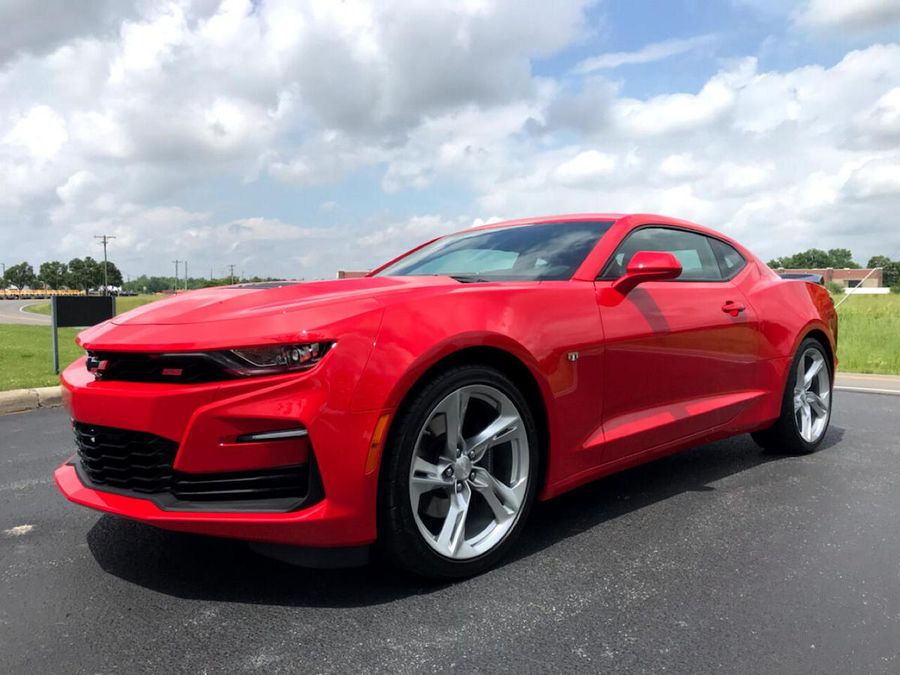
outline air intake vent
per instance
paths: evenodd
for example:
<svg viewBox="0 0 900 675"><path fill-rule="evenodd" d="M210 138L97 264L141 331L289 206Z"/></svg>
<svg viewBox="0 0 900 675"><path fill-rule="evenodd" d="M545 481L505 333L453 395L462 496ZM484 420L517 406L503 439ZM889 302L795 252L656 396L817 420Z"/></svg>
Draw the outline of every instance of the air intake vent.
<svg viewBox="0 0 900 675"><path fill-rule="evenodd" d="M321 484L313 462L305 465L277 467L248 471L199 474L179 472L173 469L178 446L175 442L152 434L73 422L79 461L75 466L85 484L96 489L136 497L152 499L160 508L171 510L250 511L289 511L322 498Z"/></svg>
<svg viewBox="0 0 900 675"><path fill-rule="evenodd" d="M79 457L85 473L93 484L148 494L160 493L169 490L173 476L173 465L178 446L175 442L150 434L105 427L74 423L74 428Z"/></svg>

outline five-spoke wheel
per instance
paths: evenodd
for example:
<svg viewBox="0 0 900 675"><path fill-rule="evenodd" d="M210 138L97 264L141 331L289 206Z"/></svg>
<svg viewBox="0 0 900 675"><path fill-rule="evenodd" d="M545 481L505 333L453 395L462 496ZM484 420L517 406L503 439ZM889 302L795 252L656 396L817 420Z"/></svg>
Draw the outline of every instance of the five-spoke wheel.
<svg viewBox="0 0 900 675"><path fill-rule="evenodd" d="M536 429L529 406L521 391L505 375L488 366L468 365L447 370L425 386L400 415L383 463L379 542L392 561L426 576L447 578L471 575L493 564L515 537L534 497L538 459Z"/></svg>
<svg viewBox="0 0 900 675"><path fill-rule="evenodd" d="M821 443L829 425L831 411L832 363L821 342L811 337L802 342L795 355L782 401L781 414L772 426L752 434L757 443L770 451L797 454L813 452Z"/></svg>
<svg viewBox="0 0 900 675"><path fill-rule="evenodd" d="M796 367L793 403L797 428L802 438L809 443L815 443L825 433L830 413L830 381L829 372L820 348L808 347L802 354Z"/></svg>
<svg viewBox="0 0 900 675"><path fill-rule="evenodd" d="M521 414L509 397L496 387L480 384L461 386L439 402L420 430L410 467L409 490L412 511L420 534L439 554L456 559L472 558L489 551L502 540L519 515L529 478L529 444Z"/></svg>

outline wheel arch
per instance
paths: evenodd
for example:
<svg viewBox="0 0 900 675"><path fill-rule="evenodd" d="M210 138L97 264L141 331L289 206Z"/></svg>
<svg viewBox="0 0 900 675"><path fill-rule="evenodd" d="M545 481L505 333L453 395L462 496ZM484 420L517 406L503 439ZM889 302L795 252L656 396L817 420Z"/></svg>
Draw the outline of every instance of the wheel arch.
<svg viewBox="0 0 900 675"><path fill-rule="evenodd" d="M832 383L836 374L837 362L835 346L829 337L826 327L815 322L804 328L798 336L791 352L791 358L793 358L802 343L807 339L813 339L820 343L828 358L831 366L831 371Z"/></svg>
<svg viewBox="0 0 900 675"><path fill-rule="evenodd" d="M805 339L810 338L814 339L820 343L825 351L830 361L832 368L832 380L834 377L837 364L836 355L833 347L824 330L817 327L808 331L803 337L798 344L802 343Z"/></svg>
<svg viewBox="0 0 900 675"><path fill-rule="evenodd" d="M398 397L396 409L390 420L383 448L384 453L391 445L397 432L396 421L401 418L405 407L413 400L417 392L431 379L448 369L462 365L482 365L496 369L509 378L520 390L531 410L539 436L539 448L540 458L538 480L538 494L544 488L550 452L550 417L546 396L538 376L522 359L511 351L495 345L482 344L463 347L442 355L422 369L417 369L415 377L405 387ZM383 454L378 465L379 484L384 460Z"/></svg>

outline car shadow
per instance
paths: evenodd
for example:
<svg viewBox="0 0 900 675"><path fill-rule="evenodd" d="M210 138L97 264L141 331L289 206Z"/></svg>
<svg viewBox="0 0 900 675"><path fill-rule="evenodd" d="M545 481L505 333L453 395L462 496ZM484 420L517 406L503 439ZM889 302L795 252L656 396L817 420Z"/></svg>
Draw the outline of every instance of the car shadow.
<svg viewBox="0 0 900 675"><path fill-rule="evenodd" d="M428 594L446 586L372 565L360 568L325 570L296 567L254 553L244 542L167 531L104 514L86 534L90 553L105 572L150 590L181 598L269 605L321 607L350 607L376 605L415 595ZM565 539L612 520L686 492L715 490L711 483L773 461L799 461L795 458L760 451L747 434L675 454L597 481L535 507L525 531L505 564L534 555ZM845 430L832 425L819 453L827 452L841 441Z"/></svg>
<svg viewBox="0 0 900 675"><path fill-rule="evenodd" d="M710 492L716 489L712 483L771 462L782 461L802 461L830 451L843 439L845 429L831 425L822 444L814 455L805 457L787 455L762 450L754 443L749 434L745 434L673 454L585 485L556 499L537 505L511 559L520 559L540 551L566 538L577 535L603 523L687 492Z"/></svg>

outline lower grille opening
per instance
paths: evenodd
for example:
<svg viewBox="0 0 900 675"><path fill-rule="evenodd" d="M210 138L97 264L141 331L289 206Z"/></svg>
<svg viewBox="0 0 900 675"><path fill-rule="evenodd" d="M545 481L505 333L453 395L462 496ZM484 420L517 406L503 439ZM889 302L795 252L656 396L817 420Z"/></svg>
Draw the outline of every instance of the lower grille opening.
<svg viewBox="0 0 900 675"><path fill-rule="evenodd" d="M191 500L209 500L267 498L301 497L305 495L308 478L308 470L306 465L237 473L207 474L177 474L173 483L172 492L178 499Z"/></svg>
<svg viewBox="0 0 900 675"><path fill-rule="evenodd" d="M246 511L291 511L319 500L322 496L321 485L312 453L309 464L267 468L249 471L200 474L179 472L173 468L178 446L174 441L147 433L73 422L79 461L75 465L83 483L96 489L124 495L150 499L162 508L169 510Z"/></svg>

